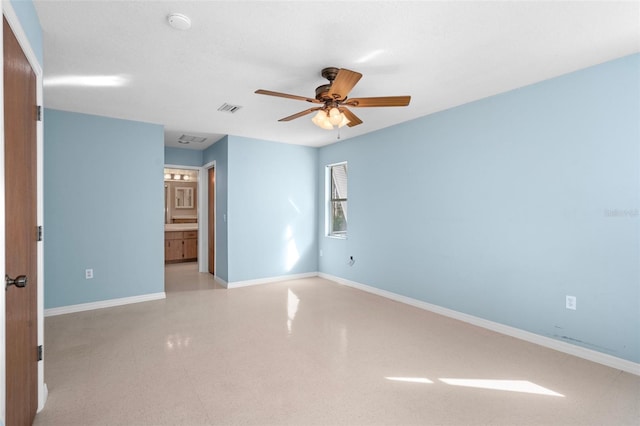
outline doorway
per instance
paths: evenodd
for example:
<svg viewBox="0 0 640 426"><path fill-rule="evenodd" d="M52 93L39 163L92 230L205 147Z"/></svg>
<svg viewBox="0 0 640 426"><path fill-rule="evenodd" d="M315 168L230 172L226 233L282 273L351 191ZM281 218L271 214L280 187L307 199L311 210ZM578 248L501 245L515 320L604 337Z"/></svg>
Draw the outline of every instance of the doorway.
<svg viewBox="0 0 640 426"><path fill-rule="evenodd" d="M214 283L212 272L215 263L214 246L215 224L211 225L210 213L215 217L215 212L210 206L210 200L216 196L213 185L216 174L205 167L198 167L166 164L164 171L164 186L165 202L164 206L165 248L165 292L169 292L212 288Z"/></svg>
<svg viewBox="0 0 640 426"><path fill-rule="evenodd" d="M194 280L190 275L192 270L197 271L199 259L198 252L198 238L200 225L198 196L199 192L199 170L195 169L179 167L166 167L164 169L164 249L165 271L165 292L174 291L181 288L181 283L187 283Z"/></svg>

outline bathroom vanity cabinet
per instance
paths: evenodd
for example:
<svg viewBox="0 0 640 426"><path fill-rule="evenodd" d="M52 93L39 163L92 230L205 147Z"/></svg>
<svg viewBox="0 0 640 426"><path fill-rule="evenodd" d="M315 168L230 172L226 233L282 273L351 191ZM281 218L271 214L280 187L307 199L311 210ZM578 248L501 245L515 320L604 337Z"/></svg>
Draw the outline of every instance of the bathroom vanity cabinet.
<svg viewBox="0 0 640 426"><path fill-rule="evenodd" d="M165 231L165 263L172 263L189 261L193 261L197 260L198 246L198 235L197 231Z"/></svg>

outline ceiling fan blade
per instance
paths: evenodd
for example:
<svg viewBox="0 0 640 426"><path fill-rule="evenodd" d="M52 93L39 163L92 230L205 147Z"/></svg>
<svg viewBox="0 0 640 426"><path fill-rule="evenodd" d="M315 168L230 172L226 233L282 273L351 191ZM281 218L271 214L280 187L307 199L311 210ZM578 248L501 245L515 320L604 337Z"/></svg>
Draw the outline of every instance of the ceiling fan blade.
<svg viewBox="0 0 640 426"><path fill-rule="evenodd" d="M290 99L299 100L305 101L313 103L322 103L322 102L316 99L312 98L310 98L294 95L271 91L267 90L259 89L253 93L266 95L286 98Z"/></svg>
<svg viewBox="0 0 640 426"><path fill-rule="evenodd" d="M392 96L390 97L380 97L358 98L352 98L347 100L344 104L353 107L384 107L405 106L409 105L412 96Z"/></svg>
<svg viewBox="0 0 640 426"><path fill-rule="evenodd" d="M363 74L346 69L340 69L337 74L334 81L333 81L329 90L329 95L334 99L341 100L346 98L349 93L361 78Z"/></svg>
<svg viewBox="0 0 640 426"><path fill-rule="evenodd" d="M314 107L316 108L311 108L304 111L302 111L293 115L283 118L277 121L290 121L309 114L315 111L322 109L322 107Z"/></svg>
<svg viewBox="0 0 640 426"><path fill-rule="evenodd" d="M344 107L339 107L340 111L343 112L346 117L349 121L347 125L348 127L352 127L357 125L362 124L362 120L361 120L352 112L348 109Z"/></svg>

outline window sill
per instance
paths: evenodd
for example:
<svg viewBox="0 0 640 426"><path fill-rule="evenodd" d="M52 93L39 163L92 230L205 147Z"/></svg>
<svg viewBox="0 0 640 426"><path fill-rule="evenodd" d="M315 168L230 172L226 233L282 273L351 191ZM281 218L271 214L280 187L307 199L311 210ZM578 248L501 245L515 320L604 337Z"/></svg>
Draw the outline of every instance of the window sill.
<svg viewBox="0 0 640 426"><path fill-rule="evenodd" d="M325 235L325 237L333 239L344 240L348 239L347 238L347 235Z"/></svg>

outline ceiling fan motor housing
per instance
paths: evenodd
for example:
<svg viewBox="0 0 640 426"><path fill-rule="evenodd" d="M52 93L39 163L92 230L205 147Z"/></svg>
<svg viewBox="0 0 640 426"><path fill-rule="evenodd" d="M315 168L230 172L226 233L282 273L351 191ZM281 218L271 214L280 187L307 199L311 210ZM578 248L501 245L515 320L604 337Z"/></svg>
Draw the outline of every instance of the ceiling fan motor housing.
<svg viewBox="0 0 640 426"><path fill-rule="evenodd" d="M329 84L322 85L316 88L315 92L316 94L316 99L325 102L334 100L329 94L329 90L339 71L339 68L333 67L328 67L321 70L321 74L323 78L329 79Z"/></svg>
<svg viewBox="0 0 640 426"><path fill-rule="evenodd" d="M322 77L326 78L327 79L332 83L335 79L339 71L339 68L333 67L326 67L328 68L324 68L321 72Z"/></svg>
<svg viewBox="0 0 640 426"><path fill-rule="evenodd" d="M327 101L331 101L332 99L329 95L329 90L331 86L331 84L325 84L327 85L322 85L316 88L315 92L316 94L315 98L318 100L325 102Z"/></svg>

